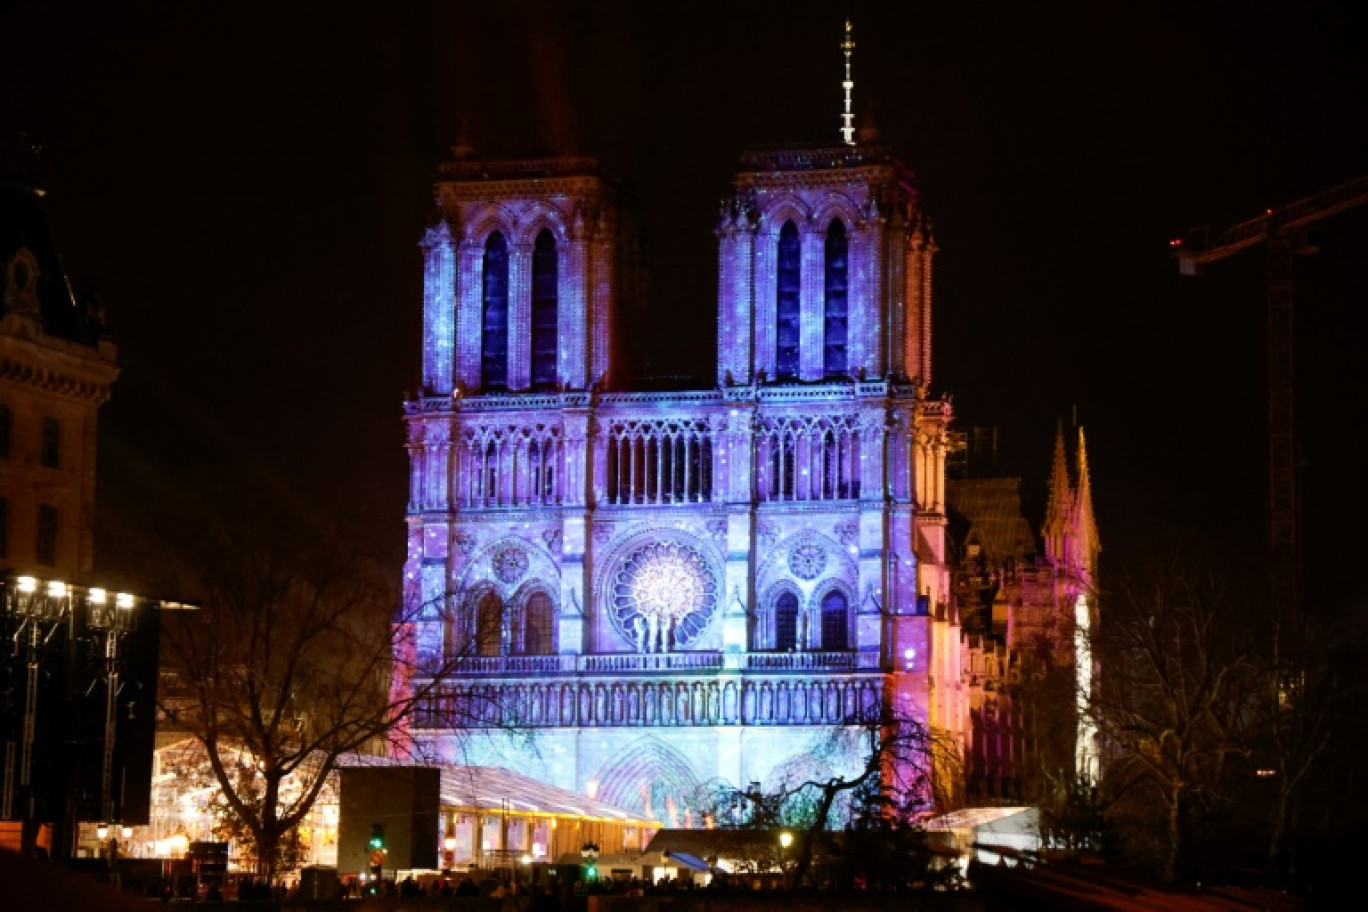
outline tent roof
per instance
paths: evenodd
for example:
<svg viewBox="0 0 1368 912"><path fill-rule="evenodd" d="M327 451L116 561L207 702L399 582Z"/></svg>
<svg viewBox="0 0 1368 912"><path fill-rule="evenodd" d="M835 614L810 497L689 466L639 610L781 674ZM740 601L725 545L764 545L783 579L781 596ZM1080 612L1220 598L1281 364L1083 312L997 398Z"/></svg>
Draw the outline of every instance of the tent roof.
<svg viewBox="0 0 1368 912"><path fill-rule="evenodd" d="M506 808L509 814L548 816L565 816L616 822L631 825L659 827L662 822L644 816L637 811L621 808L557 786L550 785L498 766L469 766L450 765L441 767L440 797L442 806L475 811L502 811Z"/></svg>
<svg viewBox="0 0 1368 912"><path fill-rule="evenodd" d="M464 812L506 812L511 815L571 817L655 828L661 827L661 821L643 816L640 812L612 805L573 791L545 783L499 766L481 766L425 764L401 764L387 758L355 755L342 759L343 767L410 766L435 767L440 770L439 800L441 806Z"/></svg>

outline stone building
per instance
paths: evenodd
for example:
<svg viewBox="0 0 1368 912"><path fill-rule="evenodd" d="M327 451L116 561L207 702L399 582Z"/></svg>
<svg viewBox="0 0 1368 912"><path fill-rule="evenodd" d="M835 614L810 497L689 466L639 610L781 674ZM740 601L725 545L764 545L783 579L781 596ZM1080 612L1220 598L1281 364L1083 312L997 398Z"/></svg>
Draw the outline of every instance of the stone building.
<svg viewBox="0 0 1368 912"><path fill-rule="evenodd" d="M637 305L638 275L630 206L590 158L473 159L463 147L436 177L436 222L424 237L423 389L405 408L411 469L404 612L421 617L414 629L419 678L458 655L461 670L420 705L409 734L422 749L447 762L501 765L679 826L701 823L688 806L701 787L762 785L848 770L865 760L848 736L886 707L951 736L969 751L984 713L980 666L999 653L996 643L962 627L947 536L947 475L952 407L933 386L932 277L935 242L910 172L869 128L839 144L745 153L718 222L717 373L708 388L659 391L638 386L624 369L622 327ZM1024 602L1021 624L1064 630ZM534 732L531 740L503 732L503 725Z"/></svg>
<svg viewBox="0 0 1368 912"><path fill-rule="evenodd" d="M117 376L114 345L104 333L103 315L94 301L74 295L41 209L39 195L26 182L0 174L0 563L11 571L70 580L92 571L97 413Z"/></svg>

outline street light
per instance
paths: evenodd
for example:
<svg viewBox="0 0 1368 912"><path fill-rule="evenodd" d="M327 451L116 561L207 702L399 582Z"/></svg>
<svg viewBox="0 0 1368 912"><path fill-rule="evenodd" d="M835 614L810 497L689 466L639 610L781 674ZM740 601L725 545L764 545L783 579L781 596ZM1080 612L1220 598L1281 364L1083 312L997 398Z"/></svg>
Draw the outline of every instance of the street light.
<svg viewBox="0 0 1368 912"><path fill-rule="evenodd" d="M584 866L585 880L588 882L596 881L598 875L597 864L597 860L599 853L599 847L596 843L590 842L584 844L581 849L581 854L584 861Z"/></svg>
<svg viewBox="0 0 1368 912"><path fill-rule="evenodd" d="M788 851L793 841L793 834L786 830L780 832L778 839L781 847L781 859L780 863L781 871L785 887L788 887L787 878L787 857Z"/></svg>
<svg viewBox="0 0 1368 912"><path fill-rule="evenodd" d="M458 842L454 835L447 835L443 841L443 847L444 851L443 858L443 867L449 873L454 864L454 851Z"/></svg>

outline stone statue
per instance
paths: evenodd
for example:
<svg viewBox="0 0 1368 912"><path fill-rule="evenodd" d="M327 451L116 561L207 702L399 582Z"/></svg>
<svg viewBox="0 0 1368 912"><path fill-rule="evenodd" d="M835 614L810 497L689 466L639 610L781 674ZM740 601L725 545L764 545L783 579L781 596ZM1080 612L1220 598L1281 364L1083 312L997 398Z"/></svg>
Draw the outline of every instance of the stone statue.
<svg viewBox="0 0 1368 912"><path fill-rule="evenodd" d="M633 624L634 629L637 653L641 654L646 652L646 644L647 626L645 618L638 614L634 617Z"/></svg>

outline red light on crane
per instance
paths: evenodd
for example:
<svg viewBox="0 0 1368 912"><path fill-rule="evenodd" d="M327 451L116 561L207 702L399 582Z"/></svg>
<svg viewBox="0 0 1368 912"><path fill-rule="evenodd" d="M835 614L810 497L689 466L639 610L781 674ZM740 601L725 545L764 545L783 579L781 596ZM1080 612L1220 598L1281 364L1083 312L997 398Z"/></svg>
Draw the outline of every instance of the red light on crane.
<svg viewBox="0 0 1368 912"><path fill-rule="evenodd" d="M1169 245L1174 248L1181 247L1184 243L1183 239L1179 238L1174 238L1169 241Z"/></svg>

